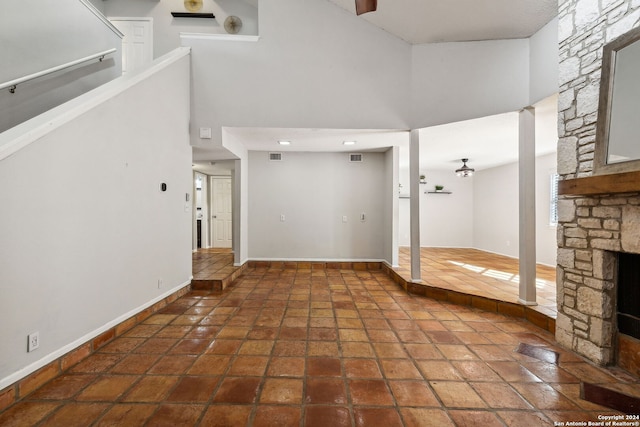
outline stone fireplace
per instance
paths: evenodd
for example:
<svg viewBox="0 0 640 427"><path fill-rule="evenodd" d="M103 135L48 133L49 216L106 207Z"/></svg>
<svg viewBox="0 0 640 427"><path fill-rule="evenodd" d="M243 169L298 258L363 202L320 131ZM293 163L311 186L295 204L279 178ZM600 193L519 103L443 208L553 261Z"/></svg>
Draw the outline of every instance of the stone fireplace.
<svg viewBox="0 0 640 427"><path fill-rule="evenodd" d="M556 338L559 343L600 364L617 364L640 377L640 339L629 336L626 327L621 327L626 333L619 333L619 328L627 319L618 322L619 261L625 262L626 254L640 254L640 173L598 180L593 174L603 49L604 45L632 29L640 26L640 1L604 0L559 0L559 122L558 171L563 181L588 181L588 189L568 190L569 185L560 185L558 240L558 275ZM620 179L627 179L623 187L617 184ZM637 294L632 294L629 298L637 298Z"/></svg>
<svg viewBox="0 0 640 427"><path fill-rule="evenodd" d="M618 343L621 339L626 347L638 345L636 351L640 351L640 339L629 337L627 329L624 336L618 335L618 297L626 298L630 303L635 294L619 295L618 279L620 275L618 270L620 258L625 259L627 254L640 254L640 196L636 195L610 195L590 197L565 197L559 204L560 216L558 262L558 316L556 326L556 337L559 343L574 350L599 364L611 364L617 361L628 370L640 376L640 366L633 367L633 360L627 360L627 353L619 351Z"/></svg>

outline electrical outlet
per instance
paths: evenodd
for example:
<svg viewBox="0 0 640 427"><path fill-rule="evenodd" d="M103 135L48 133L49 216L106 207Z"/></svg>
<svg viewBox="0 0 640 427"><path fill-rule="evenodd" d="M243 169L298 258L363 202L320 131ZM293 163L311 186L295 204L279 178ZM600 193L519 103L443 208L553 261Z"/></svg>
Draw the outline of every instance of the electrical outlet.
<svg viewBox="0 0 640 427"><path fill-rule="evenodd" d="M28 335L28 347L26 351L31 352L39 348L40 341L39 340L39 332L35 332L33 333Z"/></svg>

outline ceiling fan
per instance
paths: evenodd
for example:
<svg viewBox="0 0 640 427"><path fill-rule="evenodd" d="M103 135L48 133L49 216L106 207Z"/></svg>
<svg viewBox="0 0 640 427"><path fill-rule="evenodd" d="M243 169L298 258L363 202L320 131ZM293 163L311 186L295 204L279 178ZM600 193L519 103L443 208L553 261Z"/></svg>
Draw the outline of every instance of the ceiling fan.
<svg viewBox="0 0 640 427"><path fill-rule="evenodd" d="M359 15L369 12L376 11L377 5L377 0L355 0L356 10L356 14Z"/></svg>

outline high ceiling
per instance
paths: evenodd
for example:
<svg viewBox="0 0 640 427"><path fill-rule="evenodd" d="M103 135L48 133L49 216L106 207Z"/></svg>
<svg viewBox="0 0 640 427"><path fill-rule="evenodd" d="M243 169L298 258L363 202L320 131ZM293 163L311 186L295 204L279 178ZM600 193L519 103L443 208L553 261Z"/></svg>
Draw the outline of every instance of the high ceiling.
<svg viewBox="0 0 640 427"><path fill-rule="evenodd" d="M557 15L557 0L378 0L377 11L364 14L359 17L412 44L526 38L534 34ZM328 0L350 12L355 13L355 0Z"/></svg>
<svg viewBox="0 0 640 427"><path fill-rule="evenodd" d="M522 38L530 37L557 15L557 0L378 0L378 11L358 16L412 44ZM420 170L448 170L459 166L461 157L469 158L471 166L480 170L516 161L518 157L518 113L514 112L427 128L420 130L421 149ZM406 130L293 129L273 128L225 128L225 132L250 150L267 151L342 151L354 152L376 150L393 145L408 147L409 136ZM536 154L540 155L555 151L557 140L557 100L555 96L540 102L536 107ZM211 174L212 168L231 167L233 163L209 164L214 160L229 158L200 148L194 148L194 169ZM351 13L355 14L355 0L327 0ZM407 149L401 149L401 167L408 167ZM290 146L277 145L279 140L292 141ZM354 146L342 145L347 140L358 141Z"/></svg>

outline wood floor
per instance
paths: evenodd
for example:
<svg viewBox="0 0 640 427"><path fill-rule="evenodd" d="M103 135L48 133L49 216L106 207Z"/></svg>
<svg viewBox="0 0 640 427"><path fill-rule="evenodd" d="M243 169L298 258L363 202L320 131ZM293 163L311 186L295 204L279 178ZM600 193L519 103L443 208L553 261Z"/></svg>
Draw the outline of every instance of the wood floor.
<svg viewBox="0 0 640 427"><path fill-rule="evenodd" d="M421 266L422 280L428 285L512 303L518 303L519 279L518 271L519 263L516 259L475 249L459 248L421 248ZM555 319L557 315L556 294L556 272L555 268L538 264L536 271L537 273L536 288L538 305L532 308L547 316ZM411 279L411 267L410 248L402 247L400 251L399 262L400 266L396 270L406 281Z"/></svg>

